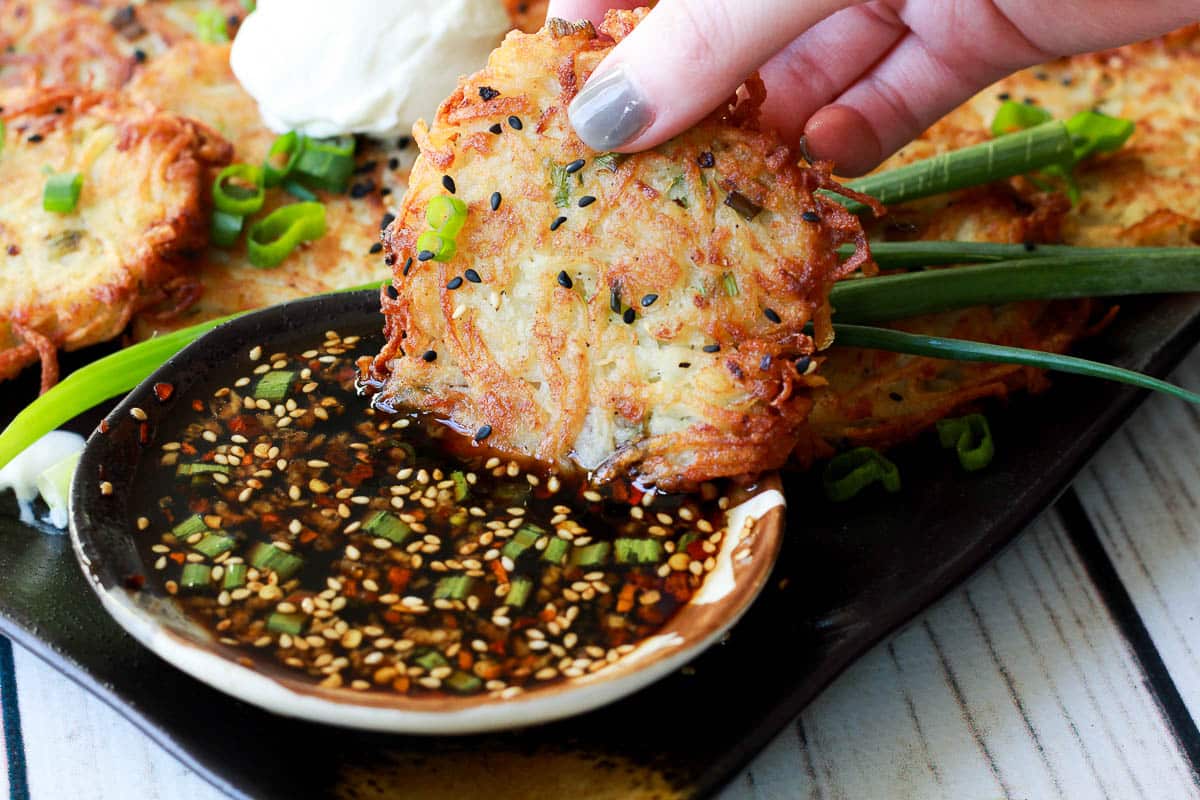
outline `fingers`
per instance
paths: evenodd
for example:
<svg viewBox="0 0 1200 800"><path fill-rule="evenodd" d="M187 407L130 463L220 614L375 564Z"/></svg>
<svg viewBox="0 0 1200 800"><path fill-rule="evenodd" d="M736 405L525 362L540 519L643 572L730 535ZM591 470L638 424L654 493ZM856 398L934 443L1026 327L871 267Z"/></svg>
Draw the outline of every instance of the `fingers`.
<svg viewBox="0 0 1200 800"><path fill-rule="evenodd" d="M839 9L854 4L852 0L663 0L628 37L616 46L570 106L570 119L581 139L594 149L630 152L650 148L695 124L731 95L746 78L801 33ZM559 4L577 3L582 0L561 0Z"/></svg>
<svg viewBox="0 0 1200 800"><path fill-rule="evenodd" d="M547 18L555 17L571 21L586 19L597 25L601 23L607 10L612 9L631 9L646 5L646 0L551 0L547 9Z"/></svg>
<svg viewBox="0 0 1200 800"><path fill-rule="evenodd" d="M916 35L909 33L878 63L830 104L813 114L805 128L806 144L814 157L833 161L841 175L859 175L874 167L884 158L920 134L934 122L1006 72L1003 67L991 67L978 62L969 68L959 64L952 66L939 57Z"/></svg>
<svg viewBox="0 0 1200 800"><path fill-rule="evenodd" d="M786 143L795 144L803 133L805 124L813 113L833 100L871 68L904 34L907 26L882 3L869 3L840 10L802 34L771 59L759 72L767 88L767 98L761 113L764 126L777 130Z"/></svg>

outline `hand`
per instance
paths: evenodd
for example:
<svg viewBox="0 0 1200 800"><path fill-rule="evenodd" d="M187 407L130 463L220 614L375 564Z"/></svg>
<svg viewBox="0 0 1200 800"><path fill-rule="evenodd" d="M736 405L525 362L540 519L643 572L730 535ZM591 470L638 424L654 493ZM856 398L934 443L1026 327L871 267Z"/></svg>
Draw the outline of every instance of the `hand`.
<svg viewBox="0 0 1200 800"><path fill-rule="evenodd" d="M572 104L569 117L581 138L595 149L631 152L649 148L694 125L733 93L748 75L758 69L768 89L763 121L795 144L802 134L813 157L834 161L840 174L855 175L867 171L982 88L1012 72L1060 56L1103 49L1152 37L1200 19L1200 0L842 0L661 0L640 26L609 55ZM550 0L549 16L600 22L608 7L632 8L646 3L627 0Z"/></svg>

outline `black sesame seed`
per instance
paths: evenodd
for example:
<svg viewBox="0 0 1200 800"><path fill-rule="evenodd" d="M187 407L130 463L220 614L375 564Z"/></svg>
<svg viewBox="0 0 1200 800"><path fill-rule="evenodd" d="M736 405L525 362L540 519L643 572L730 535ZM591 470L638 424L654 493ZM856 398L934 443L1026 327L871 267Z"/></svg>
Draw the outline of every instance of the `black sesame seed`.
<svg viewBox="0 0 1200 800"><path fill-rule="evenodd" d="M801 217L804 221L812 223L816 223L820 221L820 216L814 211L806 211L802 213Z"/></svg>
<svg viewBox="0 0 1200 800"><path fill-rule="evenodd" d="M892 401L897 402L903 402L903 396L896 392L890 392L889 397Z"/></svg>
<svg viewBox="0 0 1200 800"><path fill-rule="evenodd" d="M566 165L565 170L567 174L573 174L577 172L585 166L586 162L584 159L577 159Z"/></svg>
<svg viewBox="0 0 1200 800"><path fill-rule="evenodd" d="M396 218L395 215L389 212L384 214L381 219L380 228L382 230L386 229Z"/></svg>
<svg viewBox="0 0 1200 800"><path fill-rule="evenodd" d="M501 205L502 201L502 196L500 192L495 192L491 195L490 202L490 206L493 211L498 210Z"/></svg>
<svg viewBox="0 0 1200 800"><path fill-rule="evenodd" d="M27 141L31 143L38 143L43 141L44 137L40 134L34 134L29 136Z"/></svg>
<svg viewBox="0 0 1200 800"><path fill-rule="evenodd" d="M1007 101L1011 98L1011 94L1007 92L1003 92L998 95L998 99L1002 101Z"/></svg>
<svg viewBox="0 0 1200 800"><path fill-rule="evenodd" d="M477 442L481 442L487 439L492 434L492 427L485 424L477 430L474 436L474 440Z"/></svg>
<svg viewBox="0 0 1200 800"><path fill-rule="evenodd" d="M558 272L557 280L558 284L564 288L569 289L573 288L573 281L565 270Z"/></svg>
<svg viewBox="0 0 1200 800"><path fill-rule="evenodd" d="M701 349L706 353L714 353L719 352L721 348L719 344L710 344L705 346Z"/></svg>
<svg viewBox="0 0 1200 800"><path fill-rule="evenodd" d="M388 187L385 187L380 190L380 195L384 197L390 196L392 193L392 189Z"/></svg>
<svg viewBox="0 0 1200 800"><path fill-rule="evenodd" d="M780 324L782 320L779 314L771 308L768 307L763 309L764 316L773 323Z"/></svg>
<svg viewBox="0 0 1200 800"><path fill-rule="evenodd" d="M589 195L585 195L579 199L578 204L579 208L584 208L590 205L596 201L596 197Z"/></svg>
<svg viewBox="0 0 1200 800"><path fill-rule="evenodd" d="M613 287L610 292L610 307L613 313L621 313L621 306L622 306L619 288Z"/></svg>
<svg viewBox="0 0 1200 800"><path fill-rule="evenodd" d="M514 115L508 117L508 123L513 129L518 131L523 129L523 124L520 118Z"/></svg>
<svg viewBox="0 0 1200 800"><path fill-rule="evenodd" d="M134 52L134 58L137 63L144 63L147 59L147 55L144 50L140 49L136 49Z"/></svg>
<svg viewBox="0 0 1200 800"><path fill-rule="evenodd" d="M431 251L423 250L418 253L417 257L418 261L423 262L429 261L434 258L435 254Z"/></svg>
<svg viewBox="0 0 1200 800"><path fill-rule="evenodd" d="M437 352L431 349L424 352L421 357L423 360L430 363L436 360L437 356Z"/></svg>
<svg viewBox="0 0 1200 800"><path fill-rule="evenodd" d="M636 314L633 308L627 308L624 312L622 316L623 321L627 324L633 324L636 318Z"/></svg>
<svg viewBox="0 0 1200 800"><path fill-rule="evenodd" d="M642 297L641 302L642 307L648 307L652 305L658 299L658 295L653 293L649 293Z"/></svg>
<svg viewBox="0 0 1200 800"><path fill-rule="evenodd" d="M462 286L463 282L463 278L460 276L456 276L446 283L447 289L451 290L455 290Z"/></svg>
<svg viewBox="0 0 1200 800"><path fill-rule="evenodd" d="M1029 105L1031 106L1036 105L1036 99L1033 97L1025 97L1023 101L1025 105Z"/></svg>
<svg viewBox="0 0 1200 800"><path fill-rule="evenodd" d="M398 170L400 162L398 158L393 157L388 160L388 166L390 170Z"/></svg>
<svg viewBox="0 0 1200 800"><path fill-rule="evenodd" d="M376 242L370 247L369 253L373 255L378 253L382 251L383 247L382 243Z"/></svg>
<svg viewBox="0 0 1200 800"><path fill-rule="evenodd" d="M53 108L53 113L57 115L61 115L65 113L65 108L60 105Z"/></svg>
<svg viewBox="0 0 1200 800"><path fill-rule="evenodd" d="M485 101L489 101L500 95L500 92L489 86L482 86L479 90L479 96Z"/></svg>
<svg viewBox="0 0 1200 800"><path fill-rule="evenodd" d="M810 366L812 361L810 356L803 356L795 360L794 364L798 373L805 374Z"/></svg>
<svg viewBox="0 0 1200 800"><path fill-rule="evenodd" d="M760 360L759 366L761 371L766 371L770 369L772 362L772 358L770 354L765 354Z"/></svg>
<svg viewBox="0 0 1200 800"><path fill-rule="evenodd" d="M502 133L502 128L501 124L497 123L489 127L489 131L494 134L498 135Z"/></svg>
<svg viewBox="0 0 1200 800"><path fill-rule="evenodd" d="M453 179L448 175L443 175L442 182L443 187L452 194L456 194L456 185Z"/></svg>
<svg viewBox="0 0 1200 800"><path fill-rule="evenodd" d="M409 257L406 261L402 271L403 276L407 276L409 273L413 264L413 258Z"/></svg>
<svg viewBox="0 0 1200 800"><path fill-rule="evenodd" d="M374 181L369 180L353 184L350 189L349 194L352 199L360 199L374 192L376 188Z"/></svg>
<svg viewBox="0 0 1200 800"><path fill-rule="evenodd" d="M377 166L377 161L373 160L369 160L357 166L354 170L354 174L365 174L373 172Z"/></svg>
<svg viewBox="0 0 1200 800"><path fill-rule="evenodd" d="M712 153L707 151L700 154L697 160L699 165L703 168L711 168L715 166L715 159Z"/></svg>
<svg viewBox="0 0 1200 800"><path fill-rule="evenodd" d="M679 368L684 369L690 368L691 364L690 362L680 362L678 365Z"/></svg>
<svg viewBox="0 0 1200 800"><path fill-rule="evenodd" d="M550 226L550 230L553 231L557 230L561 225L567 221L567 218L564 216L559 216L552 222Z"/></svg>
<svg viewBox="0 0 1200 800"><path fill-rule="evenodd" d="M464 273L467 280L472 283L478 284L482 282L481 278L476 270L469 268Z"/></svg>
<svg viewBox="0 0 1200 800"><path fill-rule="evenodd" d="M388 297L394 300L398 298L399 293L395 286L391 284L387 284L386 290Z"/></svg>
<svg viewBox="0 0 1200 800"><path fill-rule="evenodd" d="M395 256L391 254L386 254L384 261L387 266L393 266L395 262Z"/></svg>
<svg viewBox="0 0 1200 800"><path fill-rule="evenodd" d="M1036 244L1031 241L1027 241L1022 244L1026 252L1034 252L1036 249Z"/></svg>
<svg viewBox="0 0 1200 800"><path fill-rule="evenodd" d="M407 136L400 136L397 141L397 148L401 150L407 149L411 142L411 137Z"/></svg>

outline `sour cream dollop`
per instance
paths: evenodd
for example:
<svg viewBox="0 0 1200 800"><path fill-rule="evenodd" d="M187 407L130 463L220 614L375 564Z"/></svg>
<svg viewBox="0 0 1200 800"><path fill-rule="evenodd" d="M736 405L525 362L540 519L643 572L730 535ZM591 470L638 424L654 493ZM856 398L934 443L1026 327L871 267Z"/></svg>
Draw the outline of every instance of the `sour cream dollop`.
<svg viewBox="0 0 1200 800"><path fill-rule="evenodd" d="M231 66L237 78L258 104L264 122L277 133L295 130L318 138L359 132L382 138L407 133L418 118L431 119L441 101L454 90L459 76L479 70L511 25L499 0L297 0L261 0L243 23L232 47Z"/></svg>

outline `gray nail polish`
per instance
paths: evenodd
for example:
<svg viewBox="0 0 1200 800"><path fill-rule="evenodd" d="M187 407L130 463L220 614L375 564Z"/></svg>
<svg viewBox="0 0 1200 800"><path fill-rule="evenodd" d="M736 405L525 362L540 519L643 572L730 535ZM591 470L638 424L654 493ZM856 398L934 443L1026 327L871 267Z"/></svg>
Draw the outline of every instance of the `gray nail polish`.
<svg viewBox="0 0 1200 800"><path fill-rule="evenodd" d="M618 65L591 79L571 103L568 111L570 120L580 138L592 149L600 151L610 150L630 141L645 130L653 120L653 115L645 99L623 67Z"/></svg>

